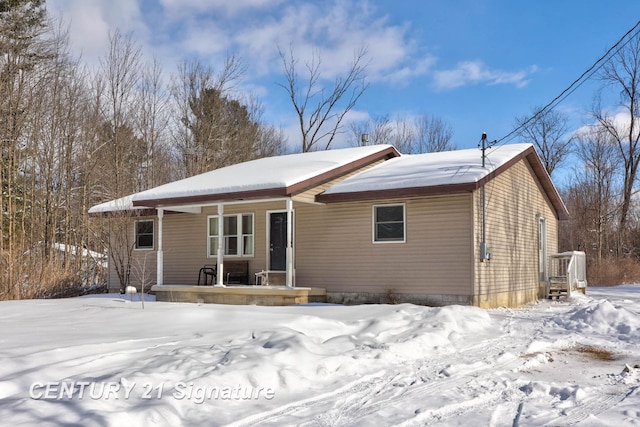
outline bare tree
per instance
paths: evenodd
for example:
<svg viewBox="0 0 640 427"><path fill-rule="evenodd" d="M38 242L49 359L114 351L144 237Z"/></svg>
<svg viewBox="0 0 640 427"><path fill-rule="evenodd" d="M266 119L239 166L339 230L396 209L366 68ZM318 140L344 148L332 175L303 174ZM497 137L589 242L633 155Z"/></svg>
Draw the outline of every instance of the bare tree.
<svg viewBox="0 0 640 427"><path fill-rule="evenodd" d="M43 82L40 66L48 60L49 52L42 42L42 37L46 30L46 10L43 0L34 1L16 0L9 2L0 2L0 200L0 298L20 298L24 289L23 254L29 249L28 235L32 212L29 208L33 186L28 177L22 173L29 161L29 156L34 152L33 143L29 135L33 131L29 127Z"/></svg>
<svg viewBox="0 0 640 427"><path fill-rule="evenodd" d="M305 72L302 78L298 68L299 60L295 55L291 45L288 54L279 49L285 77L285 84L279 84L287 93L295 110L301 135L301 148L302 152L314 151L321 143L324 149L328 149L341 129L343 120L347 114L356 104L358 100L368 87L365 73L367 65L368 50L364 47L355 51L350 67L345 75L336 77L331 87L325 89L321 72L321 58L319 52L314 51L310 60L304 63Z"/></svg>
<svg viewBox="0 0 640 427"><path fill-rule="evenodd" d="M237 163L278 153L284 145L283 133L260 122L262 107L257 100L249 97L247 102L234 95L231 85L242 75L244 68L236 57L229 57L220 73L216 76L212 69L196 61L181 63L177 74L172 80L171 89L174 110L173 141L182 161L185 177Z"/></svg>
<svg viewBox="0 0 640 427"><path fill-rule="evenodd" d="M170 158L167 136L169 116L168 105L168 98L164 90L164 83L162 79L162 68L155 57L150 63L145 65L142 71L139 86L138 106L136 110L136 129L144 145L144 159L140 171L138 187L143 188L150 188L168 182L171 176Z"/></svg>
<svg viewBox="0 0 640 427"><path fill-rule="evenodd" d="M450 151L457 148L452 141L454 132L452 127L443 119L432 115L422 114L415 119L415 126L416 140L411 152L420 153Z"/></svg>
<svg viewBox="0 0 640 427"><path fill-rule="evenodd" d="M623 245L627 226L627 221L632 200L634 186L636 182L638 167L640 159L640 38L635 37L612 57L602 69L600 76L606 87L610 87L619 92L619 107L624 113L624 119L618 120L602 107L600 97L596 98L593 114L598 123L610 136L616 142L622 160L623 174L622 202L619 218L620 247L618 249L619 253Z"/></svg>
<svg viewBox="0 0 640 427"><path fill-rule="evenodd" d="M251 118L258 126L256 138L250 148L250 152L246 155L246 160L275 156L285 154L286 150L286 145L287 139L283 130L267 123L263 121L262 117L264 112L264 108L261 102L255 96L248 96L243 103Z"/></svg>
<svg viewBox="0 0 640 427"><path fill-rule="evenodd" d="M392 144L393 128L388 115L382 115L366 121L360 122L353 122L349 124L350 133L349 138L350 145L355 146L361 146L383 144Z"/></svg>
<svg viewBox="0 0 640 427"><path fill-rule="evenodd" d="M142 143L140 139L136 139L134 119L140 78L141 47L134 42L131 34L124 35L117 30L109 34L109 46L106 54L100 61L100 76L104 83L102 121L99 125L99 134L102 142L107 144L99 153L104 155L104 182L109 183L109 196L115 199L143 189L137 187L139 168L145 157L141 148ZM135 149L135 158L131 155Z"/></svg>
<svg viewBox="0 0 640 427"><path fill-rule="evenodd" d="M588 131L580 132L577 136L577 154L583 165L577 172L574 193L581 193L580 203L572 213L576 218L586 218L579 227L583 233L587 232L586 241L592 240L595 236L594 248L596 252L596 259L600 261L609 248L609 239L614 228L614 221L619 211L619 205L616 198L616 174L619 168L619 154L616 147L616 143L602 127L594 125Z"/></svg>
<svg viewBox="0 0 640 427"><path fill-rule="evenodd" d="M102 200L117 199L144 189L140 175L144 169L147 151L144 140L136 132L136 113L139 108L139 93L141 54L141 47L133 41L132 34L123 34L118 30L109 34L109 44L107 52L100 62L100 69L94 80L95 95L91 139L93 143L90 149L91 161L102 166L90 172L100 184L98 197ZM109 256L117 271L122 289L128 284L131 262L130 227L115 226L116 221L111 221L111 230L101 230L105 248L109 246ZM120 253L114 244L109 245L110 239L120 242L125 248Z"/></svg>
<svg viewBox="0 0 640 427"><path fill-rule="evenodd" d="M530 117L517 117L515 120L515 126L520 129L516 134L525 142L530 143L535 146L548 173L552 175L553 171L566 159L571 150L572 140L571 136L567 136L568 126L568 117L564 114L554 110L542 111L541 107L537 107L533 109Z"/></svg>
<svg viewBox="0 0 640 427"><path fill-rule="evenodd" d="M216 74L213 69L196 60L184 61L178 64L178 72L172 76L170 88L174 122L172 128L172 138L183 164L183 171L185 176L191 176L219 167L223 162L213 158L224 153L220 144L225 133L222 119L223 103L229 97L231 89L235 83L244 74L245 68L236 56L231 56L226 59L221 71Z"/></svg>
<svg viewBox="0 0 640 427"><path fill-rule="evenodd" d="M349 127L351 132L349 140L352 146L375 144L390 144L395 146L401 153L414 154L430 152L456 150L455 144L451 141L453 134L453 130L447 122L440 118L424 114L412 119L401 116L391 121L388 115L380 116L364 122L352 122ZM362 141L362 135L367 135L367 141Z"/></svg>
<svg viewBox="0 0 640 427"><path fill-rule="evenodd" d="M416 129L412 120L405 117L400 117L395 119L392 125L394 130L391 139L391 144L395 146L401 153L412 154L416 152L414 149L416 141Z"/></svg>

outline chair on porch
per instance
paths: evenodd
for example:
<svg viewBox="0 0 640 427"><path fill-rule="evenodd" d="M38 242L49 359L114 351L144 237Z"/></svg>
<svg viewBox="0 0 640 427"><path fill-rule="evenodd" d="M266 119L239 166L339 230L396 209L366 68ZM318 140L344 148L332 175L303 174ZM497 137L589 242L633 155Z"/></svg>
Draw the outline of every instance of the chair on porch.
<svg viewBox="0 0 640 427"><path fill-rule="evenodd" d="M197 286L200 286L202 278L205 285L213 285L216 281L216 273L217 265L205 265L199 270ZM212 279L210 283L208 283L208 278Z"/></svg>
<svg viewBox="0 0 640 427"><path fill-rule="evenodd" d="M255 284L257 285L268 286L269 284L269 275L270 271L266 270L261 270L260 272L256 272L255 275Z"/></svg>

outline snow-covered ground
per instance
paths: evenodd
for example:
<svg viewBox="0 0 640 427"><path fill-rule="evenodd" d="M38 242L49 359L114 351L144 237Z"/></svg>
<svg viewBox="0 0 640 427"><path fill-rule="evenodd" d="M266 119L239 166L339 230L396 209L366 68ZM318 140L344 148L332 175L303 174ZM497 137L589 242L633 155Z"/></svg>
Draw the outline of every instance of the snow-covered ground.
<svg viewBox="0 0 640 427"><path fill-rule="evenodd" d="M435 308L407 305L395 305L262 307L183 304L146 301L145 305L116 295L64 299L0 302L0 425L148 426L153 425L309 425L421 425L526 426L553 425L610 426L640 425L640 284L611 288L589 288L588 295L557 302L546 301L520 309L485 310L458 306Z"/></svg>

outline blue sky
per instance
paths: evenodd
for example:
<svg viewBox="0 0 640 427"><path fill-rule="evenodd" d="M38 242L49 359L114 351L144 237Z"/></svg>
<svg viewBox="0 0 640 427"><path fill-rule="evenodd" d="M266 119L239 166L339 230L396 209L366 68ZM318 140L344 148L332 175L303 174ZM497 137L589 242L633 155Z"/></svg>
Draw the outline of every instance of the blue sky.
<svg viewBox="0 0 640 427"><path fill-rule="evenodd" d="M288 131L291 144L295 144L295 117L286 93L277 83L284 81L277 48L291 46L303 60L314 48L321 53L324 77L332 78L346 70L356 48L366 45L371 55L367 73L371 85L349 117L352 121L385 114L409 117L424 113L444 118L454 129L454 142L461 148L475 147L484 131L492 139L500 138L512 130L515 116L527 115L534 106L546 104L571 83L640 19L640 2L633 0L549 0L529 1L495 0L407 1L186 0L47 0L47 7L53 16L60 14L69 25L73 51L82 54L85 62L94 66L106 50L109 29L132 33L148 60L154 55L162 62L167 75L173 72L178 61L193 55L217 68L228 53L238 54L249 68L241 87L254 94L264 103L266 120ZM594 80L586 83L557 108L569 115L573 128L588 122L588 113L598 82Z"/></svg>

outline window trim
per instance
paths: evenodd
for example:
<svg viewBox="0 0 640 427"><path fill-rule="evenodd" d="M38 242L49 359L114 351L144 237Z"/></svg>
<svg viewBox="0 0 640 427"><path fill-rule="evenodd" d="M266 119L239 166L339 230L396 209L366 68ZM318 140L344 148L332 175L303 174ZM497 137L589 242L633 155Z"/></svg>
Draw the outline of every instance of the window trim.
<svg viewBox="0 0 640 427"><path fill-rule="evenodd" d="M139 251L151 251L155 250L155 219L141 219L134 221L134 250ZM138 224L142 222L152 222L152 232L150 233L152 238L152 242L150 247L145 246L140 248L138 245Z"/></svg>
<svg viewBox="0 0 640 427"><path fill-rule="evenodd" d="M238 227L240 232L239 236L241 243L241 252L240 257L255 257L255 217L254 213L242 213L240 215ZM251 216L251 233L244 233L243 227L244 225L244 217L249 215ZM247 236L251 236L251 253L246 255L245 251L245 247L244 243Z"/></svg>
<svg viewBox="0 0 640 427"><path fill-rule="evenodd" d="M407 228L406 207L406 203L390 203L386 204L380 204L372 205L372 244L393 244L406 243L407 237ZM394 240L376 240L376 209L382 207L396 207L400 205L403 209L403 218L402 222L403 226L403 234L402 239Z"/></svg>
<svg viewBox="0 0 640 427"><path fill-rule="evenodd" d="M253 258L255 255L255 213L251 212L241 212L243 213L226 214L222 214L223 222L225 217L236 217L236 234L227 236L236 236L238 243L238 254L224 254L224 258ZM212 238L225 238L225 236L211 235L211 218L217 218L220 222L220 215L215 214L207 216L207 258L217 258L217 248L214 248L216 252L212 254L212 248L211 246ZM243 217L251 215L251 221L252 233L248 234L243 233ZM250 254L245 254L244 239L247 235L252 237L252 250ZM225 253L227 248L225 243Z"/></svg>

